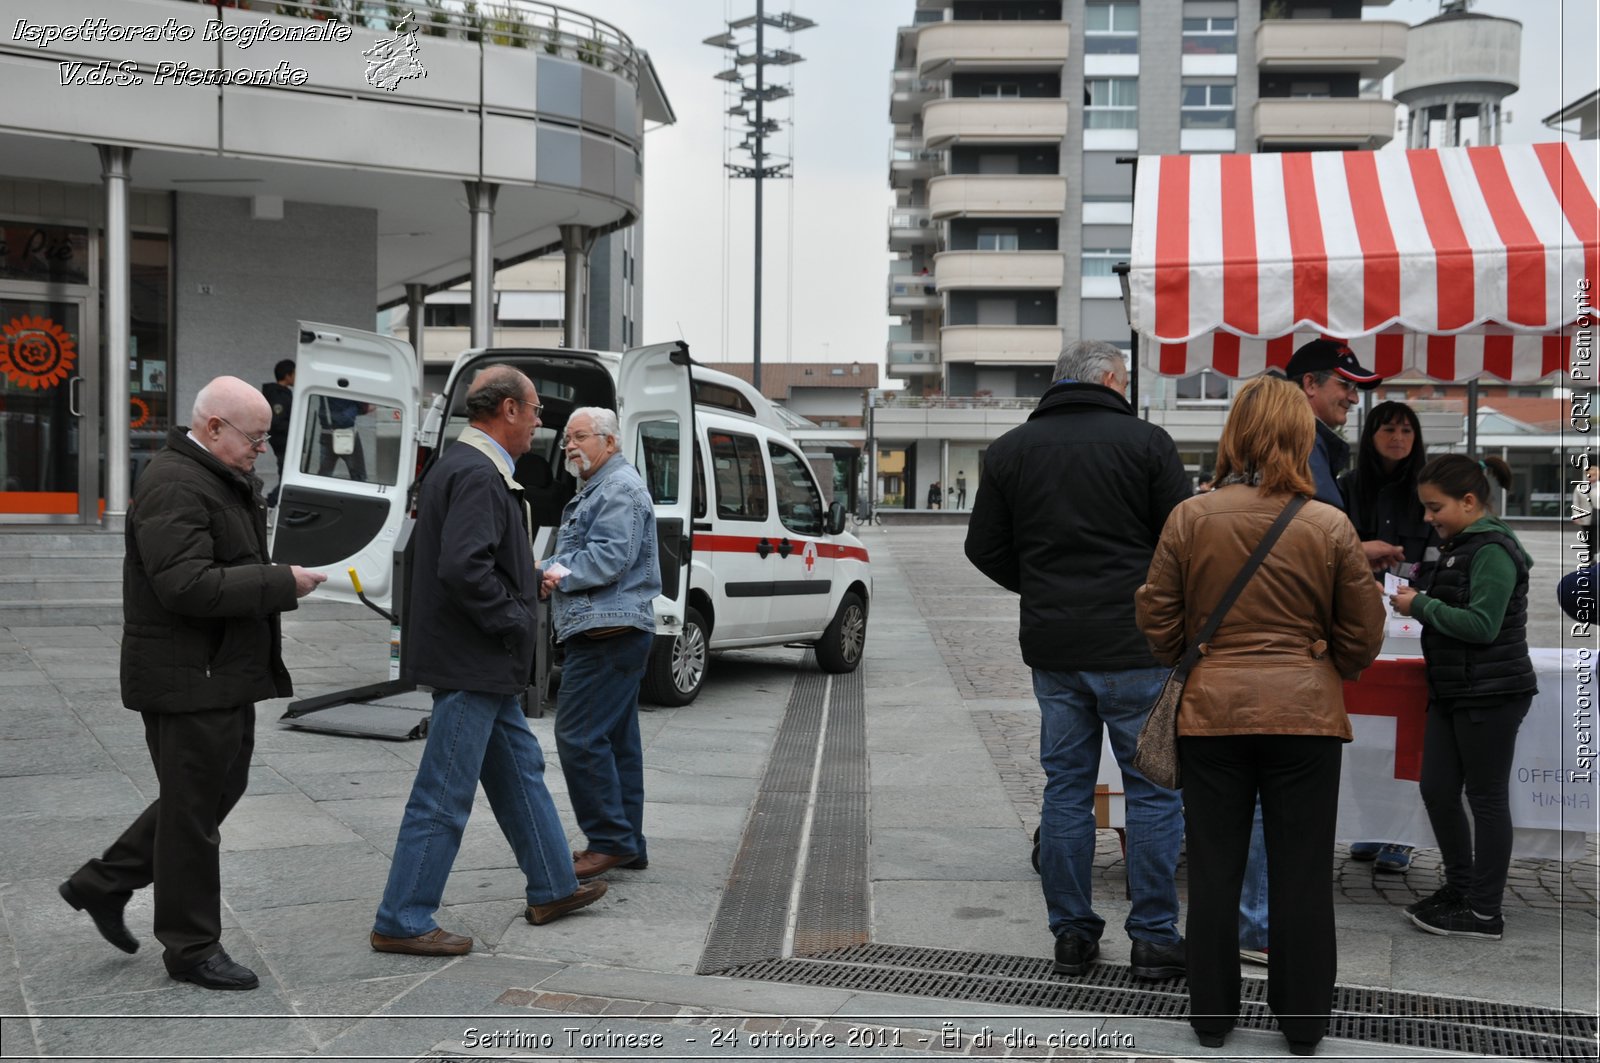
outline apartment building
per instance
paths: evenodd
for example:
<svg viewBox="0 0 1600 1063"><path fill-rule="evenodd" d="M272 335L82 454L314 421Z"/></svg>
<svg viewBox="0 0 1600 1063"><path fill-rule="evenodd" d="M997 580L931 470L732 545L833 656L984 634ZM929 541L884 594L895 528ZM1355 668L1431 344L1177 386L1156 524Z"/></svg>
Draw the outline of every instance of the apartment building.
<svg viewBox="0 0 1600 1063"><path fill-rule="evenodd" d="M1129 259L1134 172L1121 158L1154 154L1376 149L1395 138L1398 105L1379 94L1383 79L1405 61L1408 26L1388 19L1364 20L1361 0L915 0L912 21L897 31L890 108L894 137L888 175L897 200L889 220L888 310L898 318L887 343L886 374L906 381L904 393L877 398L873 418L878 467L903 469L900 491L881 491L887 505L923 506L929 482L977 484L987 442L1023 420L1050 383L1054 360L1065 342L1087 337L1131 346L1116 264ZM1208 371L1181 378L1142 377L1138 404L1172 433L1191 471L1208 467L1226 407L1230 381Z"/></svg>

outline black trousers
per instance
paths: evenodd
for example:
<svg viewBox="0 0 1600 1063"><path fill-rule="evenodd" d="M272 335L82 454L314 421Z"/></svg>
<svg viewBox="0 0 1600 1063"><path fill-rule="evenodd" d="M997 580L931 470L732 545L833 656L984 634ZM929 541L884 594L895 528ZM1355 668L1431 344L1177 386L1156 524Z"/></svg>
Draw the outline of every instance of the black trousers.
<svg viewBox="0 0 1600 1063"><path fill-rule="evenodd" d="M1189 895L1186 931L1191 1024L1197 1031L1223 1033L1234 1027L1240 1008L1238 911L1256 800L1260 795L1268 862L1269 958L1268 1002L1284 1035L1294 1042L1316 1042L1326 1033L1336 970L1336 946L1331 875L1343 741L1334 737L1255 734L1219 737L1179 737L1186 825Z"/></svg>
<svg viewBox="0 0 1600 1063"><path fill-rule="evenodd" d="M1473 912L1485 917L1499 916L1513 845L1513 832L1508 792L1517 732L1531 705L1531 694L1493 708L1462 708L1434 702L1429 705L1424 736L1420 791L1443 861L1446 881L1464 893ZM1462 801L1463 790L1473 815L1470 826Z"/></svg>
<svg viewBox="0 0 1600 1063"><path fill-rule="evenodd" d="M146 740L159 782L159 796L100 857L85 864L69 880L74 890L84 896L124 902L135 890L155 884L154 934L165 948L163 959L169 972L185 971L209 958L221 948L219 826L245 792L254 741L254 705L233 708L174 714L143 713Z"/></svg>

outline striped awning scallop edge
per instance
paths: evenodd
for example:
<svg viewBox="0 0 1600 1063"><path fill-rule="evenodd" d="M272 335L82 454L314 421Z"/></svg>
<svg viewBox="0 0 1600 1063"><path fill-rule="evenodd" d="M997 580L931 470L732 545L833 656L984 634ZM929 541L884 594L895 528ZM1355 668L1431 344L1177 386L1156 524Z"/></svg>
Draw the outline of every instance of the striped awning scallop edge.
<svg viewBox="0 0 1600 1063"><path fill-rule="evenodd" d="M1142 362L1163 374L1178 375L1208 367L1232 377L1284 364L1297 343L1318 334L1344 339L1386 376L1413 368L1437 379L1539 380L1561 370L1593 300L1600 271L1600 214L1596 193L1600 161L1588 141L1576 149L1563 143L1402 151L1156 156L1139 159L1127 295L1130 322L1141 337Z"/></svg>

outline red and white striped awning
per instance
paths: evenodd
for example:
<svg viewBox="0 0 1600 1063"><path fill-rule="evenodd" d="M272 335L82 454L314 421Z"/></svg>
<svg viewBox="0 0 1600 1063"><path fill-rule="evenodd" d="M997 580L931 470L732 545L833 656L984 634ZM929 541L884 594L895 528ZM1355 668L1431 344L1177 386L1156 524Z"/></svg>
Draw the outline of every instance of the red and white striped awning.
<svg viewBox="0 0 1600 1063"><path fill-rule="evenodd" d="M1577 318L1590 307L1600 275L1600 213L1596 192L1600 161L1587 142L1577 151L1562 143L1407 151L1165 156L1141 158L1137 177L1128 294L1129 318L1140 339L1143 364L1165 375L1182 375L1206 367L1234 377L1285 364L1298 343L1319 334L1347 340L1367 364L1388 376L1415 368L1436 379L1465 380L1484 374L1511 381L1535 381L1566 368Z"/></svg>

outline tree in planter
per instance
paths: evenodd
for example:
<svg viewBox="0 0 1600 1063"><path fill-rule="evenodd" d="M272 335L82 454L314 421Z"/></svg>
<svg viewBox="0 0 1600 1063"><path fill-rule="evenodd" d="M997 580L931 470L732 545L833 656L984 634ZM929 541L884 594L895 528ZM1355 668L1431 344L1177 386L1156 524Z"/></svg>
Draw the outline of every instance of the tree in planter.
<svg viewBox="0 0 1600 1063"><path fill-rule="evenodd" d="M528 41L528 25L518 9L513 4L508 3L494 10L494 16L489 20L490 42L502 46L526 48Z"/></svg>
<svg viewBox="0 0 1600 1063"><path fill-rule="evenodd" d="M461 24L463 28L462 33L465 40L472 43L480 43L486 20L484 15L480 13L477 0L464 0L459 18Z"/></svg>
<svg viewBox="0 0 1600 1063"><path fill-rule="evenodd" d="M429 14L429 24L422 28L422 32L432 36L443 37L447 35L450 21L449 13L444 7L443 0L424 0Z"/></svg>
<svg viewBox="0 0 1600 1063"><path fill-rule="evenodd" d="M604 61L605 45L602 39L597 35L591 38L580 40L578 46L578 61L600 68L604 68Z"/></svg>

